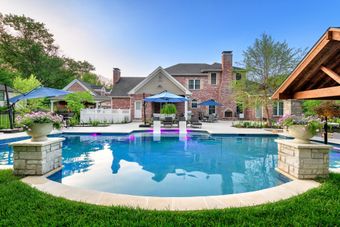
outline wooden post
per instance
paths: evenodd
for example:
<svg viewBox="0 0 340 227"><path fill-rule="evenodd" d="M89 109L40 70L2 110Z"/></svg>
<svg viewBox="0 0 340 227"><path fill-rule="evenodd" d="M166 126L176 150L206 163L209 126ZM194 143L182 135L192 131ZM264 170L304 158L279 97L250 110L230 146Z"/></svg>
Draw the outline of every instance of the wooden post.
<svg viewBox="0 0 340 227"><path fill-rule="evenodd" d="M328 130L327 117L325 117L324 132L324 144L327 144L328 142Z"/></svg>

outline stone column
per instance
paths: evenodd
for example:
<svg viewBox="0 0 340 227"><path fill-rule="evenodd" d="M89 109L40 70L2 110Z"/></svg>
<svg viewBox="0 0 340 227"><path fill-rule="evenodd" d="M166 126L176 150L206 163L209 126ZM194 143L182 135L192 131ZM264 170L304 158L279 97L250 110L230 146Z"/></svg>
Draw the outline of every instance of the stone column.
<svg viewBox="0 0 340 227"><path fill-rule="evenodd" d="M13 166L15 175L43 175L51 171L62 167L62 142L65 138L48 138L48 141L36 142L31 142L31 140L25 140L11 143L10 146L13 146L14 154L14 164Z"/></svg>
<svg viewBox="0 0 340 227"><path fill-rule="evenodd" d="M293 178L300 179L308 179L323 178L328 177L329 171L329 154L331 146L322 144L314 143L305 144L295 143L291 140L283 140L279 139L275 141L278 143L278 166L277 170L283 174Z"/></svg>

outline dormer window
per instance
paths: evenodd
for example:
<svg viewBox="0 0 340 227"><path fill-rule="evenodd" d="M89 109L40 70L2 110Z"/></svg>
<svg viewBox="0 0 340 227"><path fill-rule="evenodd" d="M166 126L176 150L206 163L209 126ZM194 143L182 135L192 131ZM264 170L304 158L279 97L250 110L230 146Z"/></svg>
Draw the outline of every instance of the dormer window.
<svg viewBox="0 0 340 227"><path fill-rule="evenodd" d="M211 73L211 83L212 85L216 85L217 83L217 77L216 73Z"/></svg>

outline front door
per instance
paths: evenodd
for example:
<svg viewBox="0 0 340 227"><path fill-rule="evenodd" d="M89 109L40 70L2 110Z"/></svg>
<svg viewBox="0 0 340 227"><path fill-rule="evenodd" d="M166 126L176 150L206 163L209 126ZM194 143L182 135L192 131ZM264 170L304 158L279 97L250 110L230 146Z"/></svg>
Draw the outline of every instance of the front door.
<svg viewBox="0 0 340 227"><path fill-rule="evenodd" d="M134 117L138 119L141 119L142 117L142 101L135 101L135 103L134 108L135 106L134 113Z"/></svg>

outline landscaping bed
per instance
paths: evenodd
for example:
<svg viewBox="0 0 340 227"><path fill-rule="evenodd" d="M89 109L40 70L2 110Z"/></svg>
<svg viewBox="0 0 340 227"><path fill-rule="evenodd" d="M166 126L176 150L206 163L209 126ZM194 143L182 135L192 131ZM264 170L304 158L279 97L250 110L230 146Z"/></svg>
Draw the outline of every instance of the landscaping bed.
<svg viewBox="0 0 340 227"><path fill-rule="evenodd" d="M225 225L259 225L282 226L292 225L315 226L340 226L340 174L330 174L330 178L325 181L322 186L299 196L283 201L275 203L253 207L203 211L178 212L162 211L150 211L118 207L108 207L85 204L51 196L34 189L20 181L18 177L14 177L11 170L1 170L0 175L0 226L64 226L73 225L84 226L95 225L106 226L110 225L121 226L148 226L152 225L163 226L193 225L198 226Z"/></svg>

